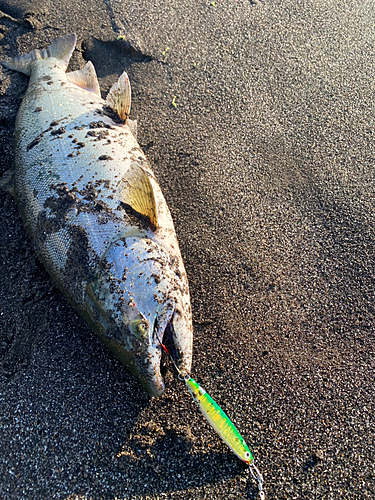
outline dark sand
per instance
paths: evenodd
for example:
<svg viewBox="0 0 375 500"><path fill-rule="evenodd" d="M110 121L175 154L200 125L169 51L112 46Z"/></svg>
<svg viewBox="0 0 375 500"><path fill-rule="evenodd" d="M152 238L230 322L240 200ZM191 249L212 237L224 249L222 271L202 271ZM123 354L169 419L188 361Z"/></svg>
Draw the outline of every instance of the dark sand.
<svg viewBox="0 0 375 500"><path fill-rule="evenodd" d="M129 72L133 90L133 118L138 118L139 140L154 168L172 212L190 282L195 330L193 373L233 419L251 447L264 478L268 499L375 499L374 442L374 307L375 221L374 144L375 2L354 0L224 1L186 1L54 0L0 0L0 60L43 46L63 34L76 31L79 42L70 67L78 70L88 58L94 62L104 94L124 68ZM124 367L108 352L62 297L36 258L12 197L0 194L1 270L0 307L0 498L5 500L194 499L256 499L256 488L245 467L208 427L169 366L166 375L168 389L161 399L152 401ZM1 172L12 165L14 121L28 78L1 70ZM113 44L119 34L126 39Z"/></svg>

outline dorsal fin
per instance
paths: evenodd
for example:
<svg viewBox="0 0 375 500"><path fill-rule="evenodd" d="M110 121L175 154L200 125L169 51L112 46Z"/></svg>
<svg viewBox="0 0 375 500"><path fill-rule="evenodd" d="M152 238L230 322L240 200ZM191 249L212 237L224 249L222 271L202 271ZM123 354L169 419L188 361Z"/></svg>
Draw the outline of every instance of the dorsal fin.
<svg viewBox="0 0 375 500"><path fill-rule="evenodd" d="M70 82L84 89L94 93L100 97L100 89L95 69L91 61L89 61L84 67L83 69L67 73L67 77Z"/></svg>
<svg viewBox="0 0 375 500"><path fill-rule="evenodd" d="M117 83L112 86L107 96L106 101L107 105L114 111L116 112L122 121L126 122L130 113L131 103L131 88L129 79L127 74L125 70L119 78Z"/></svg>
<svg viewBox="0 0 375 500"><path fill-rule="evenodd" d="M150 228L155 231L158 227L156 203L152 186L149 178L146 173L137 163L133 162L126 174L122 179L119 188L119 197L122 204L130 206L135 212L145 218L149 223Z"/></svg>

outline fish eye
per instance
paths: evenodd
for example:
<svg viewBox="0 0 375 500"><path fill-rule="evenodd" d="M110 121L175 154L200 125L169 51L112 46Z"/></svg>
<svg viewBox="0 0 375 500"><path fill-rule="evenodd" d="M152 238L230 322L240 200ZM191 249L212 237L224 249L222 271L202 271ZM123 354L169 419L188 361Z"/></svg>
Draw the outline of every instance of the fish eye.
<svg viewBox="0 0 375 500"><path fill-rule="evenodd" d="M143 318L137 318L129 323L129 328L131 332L135 337L140 338L144 337L147 333L148 329L148 322Z"/></svg>

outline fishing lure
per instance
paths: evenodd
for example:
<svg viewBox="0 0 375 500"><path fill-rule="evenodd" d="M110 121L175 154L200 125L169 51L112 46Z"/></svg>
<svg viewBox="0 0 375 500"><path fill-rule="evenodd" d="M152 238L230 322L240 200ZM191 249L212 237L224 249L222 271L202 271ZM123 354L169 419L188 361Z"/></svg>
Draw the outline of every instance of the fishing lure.
<svg viewBox="0 0 375 500"><path fill-rule="evenodd" d="M211 397L195 380L189 377L184 379L188 389L192 397L197 404L201 412L220 437L227 445L241 460L250 465L254 460L250 450L245 441L229 418L216 402Z"/></svg>
<svg viewBox="0 0 375 500"><path fill-rule="evenodd" d="M251 474L258 484L259 496L261 500L265 500L265 493L263 489L264 480L261 473L255 465L253 456L247 444L235 426L226 414L207 392L204 388L188 375L179 370L165 345L159 341L162 347L172 361L178 373L179 378L185 382L189 392L203 415L215 431L233 452L244 462L249 465L249 469Z"/></svg>

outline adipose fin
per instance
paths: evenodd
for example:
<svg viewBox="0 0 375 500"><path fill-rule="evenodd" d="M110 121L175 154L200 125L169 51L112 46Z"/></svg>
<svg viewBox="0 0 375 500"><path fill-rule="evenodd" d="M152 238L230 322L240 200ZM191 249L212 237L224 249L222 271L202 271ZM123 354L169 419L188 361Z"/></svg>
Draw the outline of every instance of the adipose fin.
<svg viewBox="0 0 375 500"><path fill-rule="evenodd" d="M70 82L84 89L94 93L100 97L100 88L95 69L91 61L89 61L84 67L83 69L67 73L67 77Z"/></svg>

